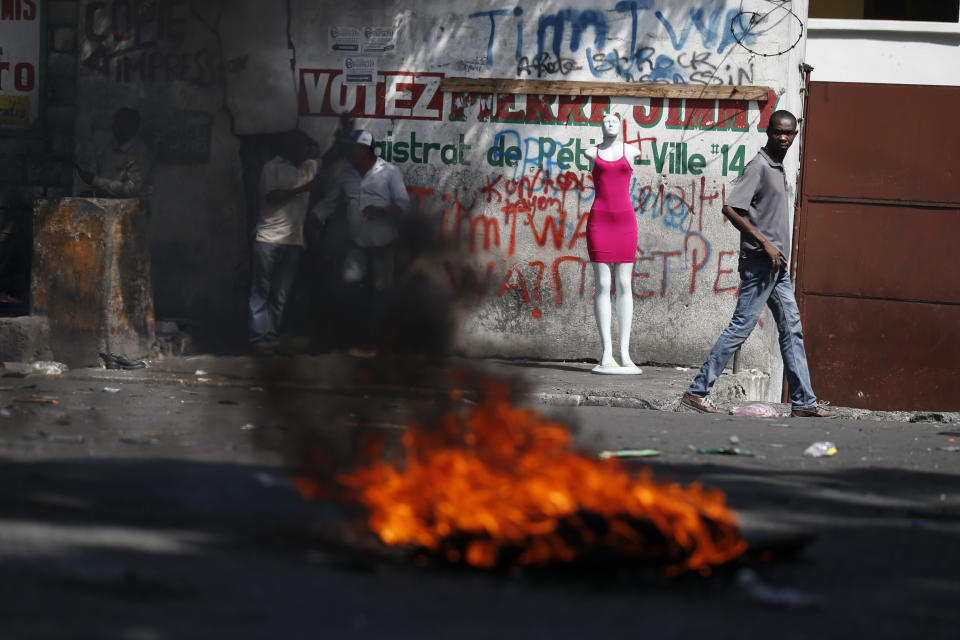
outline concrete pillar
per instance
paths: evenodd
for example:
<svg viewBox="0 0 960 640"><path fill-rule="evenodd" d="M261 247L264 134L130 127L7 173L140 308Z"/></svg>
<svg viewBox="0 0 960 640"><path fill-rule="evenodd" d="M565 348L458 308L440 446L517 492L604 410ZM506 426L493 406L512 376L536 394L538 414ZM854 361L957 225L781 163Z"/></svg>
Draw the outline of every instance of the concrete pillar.
<svg viewBox="0 0 960 640"><path fill-rule="evenodd" d="M48 316L52 350L55 358L73 367L95 365L98 352L112 352L136 359L149 354L154 342L154 318L145 203L137 199L66 198L36 201L34 212L34 240L31 295L33 313Z"/></svg>

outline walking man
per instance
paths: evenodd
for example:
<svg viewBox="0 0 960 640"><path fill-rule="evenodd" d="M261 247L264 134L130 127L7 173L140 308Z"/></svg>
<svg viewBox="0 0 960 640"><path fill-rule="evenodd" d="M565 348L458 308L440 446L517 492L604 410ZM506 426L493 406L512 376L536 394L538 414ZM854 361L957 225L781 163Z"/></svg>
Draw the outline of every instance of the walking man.
<svg viewBox="0 0 960 640"><path fill-rule="evenodd" d="M833 418L837 413L819 405L812 389L803 341L800 317L787 267L790 242L789 212L791 204L788 197L786 177L782 162L797 134L797 119L788 111L780 110L772 113L767 130L767 143L748 164L727 197L722 212L741 233L739 269L741 284L733 317L729 325L721 334L705 362L681 400L682 404L703 413L726 413L713 404L709 396L711 389L729 360L750 334L757 322L765 305L770 308L778 328L780 348L792 402L792 417Z"/></svg>

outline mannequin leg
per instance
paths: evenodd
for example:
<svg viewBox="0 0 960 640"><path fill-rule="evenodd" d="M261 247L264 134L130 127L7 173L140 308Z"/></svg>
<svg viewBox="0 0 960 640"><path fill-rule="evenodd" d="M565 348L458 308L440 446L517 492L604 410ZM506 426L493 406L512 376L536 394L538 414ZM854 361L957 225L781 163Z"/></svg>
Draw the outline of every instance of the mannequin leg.
<svg viewBox="0 0 960 640"><path fill-rule="evenodd" d="M611 326L612 315L611 294L612 269L610 264L593 262L595 281L594 308L596 321L602 344L602 354L600 360L600 366L606 367L615 365L612 353Z"/></svg>
<svg viewBox="0 0 960 640"><path fill-rule="evenodd" d="M631 367L635 366L629 355L633 310L632 279L633 263L617 263L614 268L616 281L616 309L618 325L620 354L621 358L620 365L624 367Z"/></svg>

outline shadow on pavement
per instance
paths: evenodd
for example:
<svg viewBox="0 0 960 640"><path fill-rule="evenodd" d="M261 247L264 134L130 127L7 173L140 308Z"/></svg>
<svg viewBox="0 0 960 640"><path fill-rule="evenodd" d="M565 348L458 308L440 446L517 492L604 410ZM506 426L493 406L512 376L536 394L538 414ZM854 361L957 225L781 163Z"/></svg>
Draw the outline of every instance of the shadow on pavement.
<svg viewBox="0 0 960 640"><path fill-rule="evenodd" d="M960 618L955 605L958 589L951 552L958 543L957 510L931 508L931 492L956 495L960 482L954 475L878 469L789 472L760 471L725 465L656 465L658 477L703 481L728 491L731 504L761 518L780 519L816 532L818 539L805 554L759 568L768 579L825 594L826 604L821 611L766 610L745 597L724 574L676 581L640 580L624 570L586 579L573 574L518 571L490 574L456 568L422 569L373 557L368 564L316 543L310 529L342 516L338 510L302 502L276 467L176 460L72 459L49 462L5 462L0 468L0 611L5 637L139 638L292 637L488 638L492 637L573 638L652 634L659 638L809 637L827 630L830 637L952 637Z"/></svg>

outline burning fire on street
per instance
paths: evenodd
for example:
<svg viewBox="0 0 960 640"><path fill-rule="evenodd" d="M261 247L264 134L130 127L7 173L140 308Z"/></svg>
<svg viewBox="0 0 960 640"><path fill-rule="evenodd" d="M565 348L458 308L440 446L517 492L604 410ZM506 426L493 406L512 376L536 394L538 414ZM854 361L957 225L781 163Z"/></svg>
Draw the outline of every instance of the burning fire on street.
<svg viewBox="0 0 960 640"><path fill-rule="evenodd" d="M635 476L618 460L598 460L575 451L569 429L531 409L513 406L508 383L488 380L480 386L477 403L462 403L462 391L451 391L452 406L439 415L438 424L411 423L402 436L403 454L400 460L383 459L381 447L371 447L364 463L334 477L339 498L356 501L365 508L369 529L386 545L410 549L414 558L423 563L431 559L485 569L508 566L545 567L613 558L630 559L661 568L667 576L694 571L705 574L745 553L747 545L723 493L694 484L686 486L655 481L649 468ZM329 492L308 467L296 477L295 483L305 499L325 497Z"/></svg>

